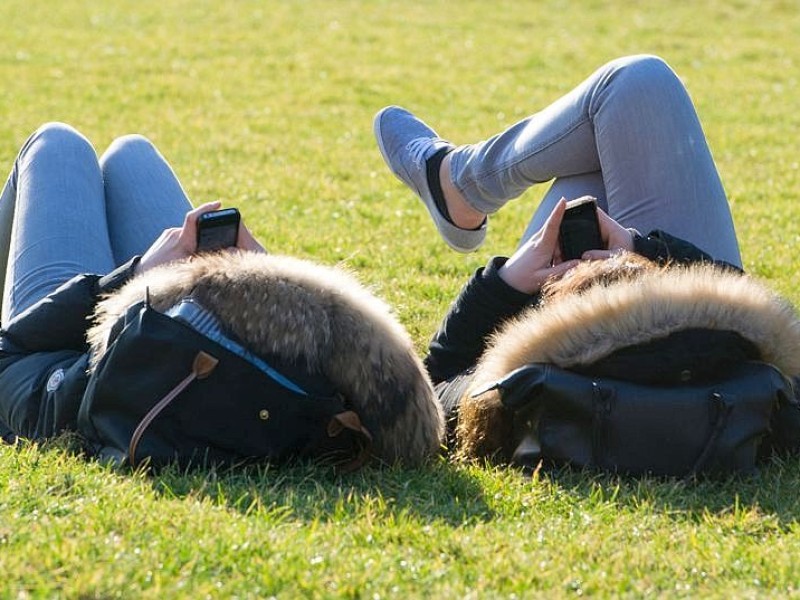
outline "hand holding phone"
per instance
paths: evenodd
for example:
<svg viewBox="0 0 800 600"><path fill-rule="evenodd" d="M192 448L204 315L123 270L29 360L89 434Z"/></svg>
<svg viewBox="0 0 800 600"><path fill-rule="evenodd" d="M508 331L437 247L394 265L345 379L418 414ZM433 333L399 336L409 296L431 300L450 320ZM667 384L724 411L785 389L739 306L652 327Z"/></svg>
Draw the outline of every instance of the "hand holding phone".
<svg viewBox="0 0 800 600"><path fill-rule="evenodd" d="M603 244L597 212L596 199L590 196L585 196L568 202L560 227L559 236L562 260L580 259L587 250L603 249Z"/></svg>
<svg viewBox="0 0 800 600"><path fill-rule="evenodd" d="M241 218L239 212L235 207L202 213L197 219L197 252L206 252L236 246Z"/></svg>

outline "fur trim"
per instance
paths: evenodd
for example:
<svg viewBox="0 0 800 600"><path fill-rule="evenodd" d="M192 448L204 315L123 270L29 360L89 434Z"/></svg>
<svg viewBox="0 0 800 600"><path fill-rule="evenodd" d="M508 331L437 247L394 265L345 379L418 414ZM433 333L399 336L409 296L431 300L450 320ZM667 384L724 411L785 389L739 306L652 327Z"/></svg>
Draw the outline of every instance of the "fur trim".
<svg viewBox="0 0 800 600"><path fill-rule="evenodd" d="M800 322L794 308L789 303L749 276L722 270L708 264L650 270L633 279L593 285L583 293L560 297L555 301L532 309L505 324L493 337L477 368L471 386L462 399L458 429L459 446L465 455L486 456L496 453L507 441L508 417L497 392L488 392L472 399L472 392L531 362L550 363L565 368L591 364L621 348L652 341L682 330L693 328L735 331L758 347L763 361L773 364L788 376L800 376Z"/></svg>
<svg viewBox="0 0 800 600"><path fill-rule="evenodd" d="M413 464L438 451L443 433L443 417L426 372L415 352L410 338L385 303L374 296L346 271L289 257L246 252L228 253L202 255L159 267L133 279L98 305L89 337L92 353L91 369L105 351L110 329L128 307L141 300L148 288L152 307L162 312L190 294L216 315L232 332L256 353L273 353L288 359L304 357L310 370L324 374L349 400L374 439L373 450L378 458L391 463L399 460Z"/></svg>

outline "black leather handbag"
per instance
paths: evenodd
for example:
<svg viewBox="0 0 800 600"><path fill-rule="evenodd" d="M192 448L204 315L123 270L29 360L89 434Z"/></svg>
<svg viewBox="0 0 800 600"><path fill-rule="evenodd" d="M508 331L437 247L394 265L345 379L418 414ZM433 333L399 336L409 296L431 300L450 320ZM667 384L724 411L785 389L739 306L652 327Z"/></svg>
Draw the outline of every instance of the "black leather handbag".
<svg viewBox="0 0 800 600"><path fill-rule="evenodd" d="M720 382L657 386L574 373L548 364L535 363L523 366L476 394L492 389L498 390L503 406L513 412L516 450L510 461L521 466L533 467L542 459L558 465L565 464L633 475L680 476L750 472L757 468L758 458L771 449L789 449L797 447L800 439L800 408L794 397L791 382L773 366L759 362L746 362Z"/></svg>
<svg viewBox="0 0 800 600"><path fill-rule="evenodd" d="M145 460L154 467L166 464L235 464L255 460L282 461L293 457L328 460L346 471L361 465L369 455L370 434L325 377L303 371L302 362L287 363L278 357L254 357L226 338L211 338L186 321L155 310L146 301L132 306L113 328L107 349L92 374L78 415L78 427L94 454L134 466Z"/></svg>

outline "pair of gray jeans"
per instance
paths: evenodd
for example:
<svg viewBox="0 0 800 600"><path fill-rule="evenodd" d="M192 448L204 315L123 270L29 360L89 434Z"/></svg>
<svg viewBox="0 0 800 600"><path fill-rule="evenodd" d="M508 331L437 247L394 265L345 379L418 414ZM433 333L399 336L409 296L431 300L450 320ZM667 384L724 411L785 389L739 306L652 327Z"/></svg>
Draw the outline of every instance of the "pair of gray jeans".
<svg viewBox="0 0 800 600"><path fill-rule="evenodd" d="M569 199L588 194L598 198L600 207L625 227L633 227L644 233L657 228L691 242L715 258L741 267L741 256L727 199L697 114L685 88L671 68L661 59L647 54L616 59L600 68L581 84L548 107L483 142L457 147L450 156L451 180L473 207L490 215L535 184L555 180L533 216L522 239L539 230L561 196Z"/></svg>
<svg viewBox="0 0 800 600"><path fill-rule="evenodd" d="M138 134L117 138L99 160L90 142L72 127L59 123L48 123L32 134L21 149L0 197L0 277L4 276L2 314L3 325L77 274L86 273L106 274L135 255L144 253L165 228L180 226L191 205L172 169L151 142Z"/></svg>

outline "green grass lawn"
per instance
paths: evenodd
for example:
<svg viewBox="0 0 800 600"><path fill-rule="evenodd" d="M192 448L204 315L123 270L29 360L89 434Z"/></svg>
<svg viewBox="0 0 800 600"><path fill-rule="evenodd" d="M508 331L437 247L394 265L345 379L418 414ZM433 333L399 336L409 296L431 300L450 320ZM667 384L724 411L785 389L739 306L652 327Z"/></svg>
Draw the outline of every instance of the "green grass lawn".
<svg viewBox="0 0 800 600"><path fill-rule="evenodd" d="M440 241L424 210L384 167L371 134L372 115L385 104L404 104L435 123L441 134L459 143L487 136L555 99L606 60L628 53L659 53L679 72L695 100L731 202L747 269L798 303L795 279L800 271L800 12L795 1L624 2L576 1L427 2L138 0L116 2L5 0L0 5L0 163L9 166L28 134L44 121L67 121L86 133L100 152L118 135L135 132L149 136L170 160L194 203L218 198L241 209L249 226L270 250L350 267L395 309L421 352L464 278L492 255L511 252L544 188L535 188L492 219L487 245L472 256L455 255ZM114 472L78 457L67 439L40 447L0 448L0 597L321 597L394 598L627 596L778 597L800 595L800 460L769 464L758 478L692 484L562 473L531 478L506 470L436 461L422 470L372 469L342 478L308 467L254 469L243 473L165 473L155 476Z"/></svg>

